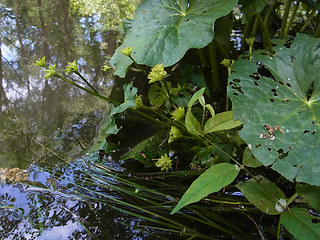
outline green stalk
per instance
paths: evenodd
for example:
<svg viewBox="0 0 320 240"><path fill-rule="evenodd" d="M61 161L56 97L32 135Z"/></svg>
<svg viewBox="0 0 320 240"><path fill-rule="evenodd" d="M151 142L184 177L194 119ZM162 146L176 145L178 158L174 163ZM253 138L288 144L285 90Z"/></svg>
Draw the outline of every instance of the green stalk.
<svg viewBox="0 0 320 240"><path fill-rule="evenodd" d="M130 59L138 69L140 69L144 75L148 76L148 73L134 60L131 55L128 56Z"/></svg>
<svg viewBox="0 0 320 240"><path fill-rule="evenodd" d="M287 23L288 16L291 8L291 3L292 5L293 0L287 0L285 8L283 18L282 16L282 20L281 27L279 37L280 39L284 39L286 38L285 31Z"/></svg>
<svg viewBox="0 0 320 240"><path fill-rule="evenodd" d="M275 0L268 9L264 19L264 23L267 25L268 22L271 14L277 4L278 4L278 0Z"/></svg>
<svg viewBox="0 0 320 240"><path fill-rule="evenodd" d="M316 31L314 35L315 38L318 38L320 35L320 26L319 26Z"/></svg>
<svg viewBox="0 0 320 240"><path fill-rule="evenodd" d="M113 99L106 97L102 95L96 91L91 90L80 85L71 80L68 79L57 73L56 72L55 77L59 78L64 81L76 87L81 89L90 94L95 96L112 103L116 105L117 106L121 104L121 103ZM171 127L171 125L154 118L136 109L129 109L129 111L131 111L139 115L144 118L149 120L157 124L159 124L165 127ZM158 113L157 113L158 115L160 114Z"/></svg>
<svg viewBox="0 0 320 240"><path fill-rule="evenodd" d="M298 196L298 195L296 192L293 196L292 195L288 201L287 200L287 205L291 204Z"/></svg>
<svg viewBox="0 0 320 240"><path fill-rule="evenodd" d="M165 86L167 93L167 98L169 99L171 106L176 107L173 101L172 100L172 99L169 87L166 81L164 80L160 82Z"/></svg>
<svg viewBox="0 0 320 240"><path fill-rule="evenodd" d="M213 40L209 45L209 52L211 71L211 75L213 83L213 86L215 90L219 91L223 90L222 89L219 79L218 68L217 55L215 43L215 40Z"/></svg>
<svg viewBox="0 0 320 240"><path fill-rule="evenodd" d="M285 27L284 38L286 38L289 31L296 15L298 8L300 5L301 0L298 0L296 4L294 4L294 7L293 7L289 21L287 24L286 29Z"/></svg>
<svg viewBox="0 0 320 240"><path fill-rule="evenodd" d="M251 17L247 22L244 29L241 41L241 49L239 50L243 51L245 46L246 46L246 42L245 40L249 34L251 23L253 21L254 17Z"/></svg>
<svg viewBox="0 0 320 240"><path fill-rule="evenodd" d="M267 28L264 21L263 20L259 12L257 15L257 18L261 28L262 28L263 36L263 38L264 44L265 42L268 47L268 48L271 53L275 53L274 52L272 48L272 44L268 29Z"/></svg>
<svg viewBox="0 0 320 240"><path fill-rule="evenodd" d="M203 52L203 49L196 49L197 51L198 56L201 62L204 66L207 66L208 65L207 61Z"/></svg>
<svg viewBox="0 0 320 240"><path fill-rule="evenodd" d="M75 72L74 73L80 77L89 87L92 91L98 94L99 94L97 90L85 79L79 71Z"/></svg>
<svg viewBox="0 0 320 240"><path fill-rule="evenodd" d="M252 30L251 37L255 38L259 23L257 18L257 14L256 13L255 18L254 24Z"/></svg>
<svg viewBox="0 0 320 240"><path fill-rule="evenodd" d="M314 16L317 12L317 11L320 7L320 1L313 10L308 18L305 22L303 26L301 28L299 32L301 32L305 30L305 29L313 18Z"/></svg>
<svg viewBox="0 0 320 240"><path fill-rule="evenodd" d="M280 240L280 235L281 227L280 216L279 218L277 230L277 240Z"/></svg>

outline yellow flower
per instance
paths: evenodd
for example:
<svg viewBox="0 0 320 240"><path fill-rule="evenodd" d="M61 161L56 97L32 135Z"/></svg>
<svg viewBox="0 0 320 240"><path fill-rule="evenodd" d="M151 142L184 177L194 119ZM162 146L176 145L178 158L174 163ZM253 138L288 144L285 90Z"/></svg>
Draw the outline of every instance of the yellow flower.
<svg viewBox="0 0 320 240"><path fill-rule="evenodd" d="M131 53L133 49L132 47L127 47L123 48L121 51L120 49L121 53L122 53L127 56L131 56Z"/></svg>
<svg viewBox="0 0 320 240"><path fill-rule="evenodd" d="M178 108L174 110L171 114L172 115L172 119L175 121L177 121L183 118L185 114L185 108L180 106Z"/></svg>
<svg viewBox="0 0 320 240"><path fill-rule="evenodd" d="M69 62L68 65L65 70L67 74L71 73L75 73L78 72L78 67L75 59L73 62Z"/></svg>
<svg viewBox="0 0 320 240"><path fill-rule="evenodd" d="M162 64L158 64L152 68L150 73L149 74L147 78L150 80L149 83L153 83L158 81L162 81L165 77L167 74L167 73L164 69L164 65Z"/></svg>
<svg viewBox="0 0 320 240"><path fill-rule="evenodd" d="M181 132L176 127L172 126L170 130L169 135L170 136L168 142L169 143L170 143L178 139L182 136Z"/></svg>
<svg viewBox="0 0 320 240"><path fill-rule="evenodd" d="M162 155L155 165L160 168L161 168L161 171L168 170L172 168L172 160L167 156L169 155L165 154L163 155Z"/></svg>

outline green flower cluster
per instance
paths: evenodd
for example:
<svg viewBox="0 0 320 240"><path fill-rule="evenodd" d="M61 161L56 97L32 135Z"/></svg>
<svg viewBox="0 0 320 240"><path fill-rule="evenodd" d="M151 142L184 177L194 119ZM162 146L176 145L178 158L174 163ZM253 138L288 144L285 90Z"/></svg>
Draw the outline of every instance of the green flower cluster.
<svg viewBox="0 0 320 240"><path fill-rule="evenodd" d="M44 70L45 74L45 79L49 79L51 77L56 77L54 76L58 77L59 76L56 71L56 64L53 65L48 68L49 69Z"/></svg>
<svg viewBox="0 0 320 240"><path fill-rule="evenodd" d="M45 57L41 58L43 59L39 58L39 60L37 60L35 65L37 66L46 68L46 64Z"/></svg>
<svg viewBox="0 0 320 240"><path fill-rule="evenodd" d="M168 142L169 143L170 143L176 140L182 136L181 132L176 127L172 126L170 130L169 135L170 136Z"/></svg>
<svg viewBox="0 0 320 240"><path fill-rule="evenodd" d="M171 114L172 117L171 118L175 121L177 121L184 118L185 112L185 108L180 106L178 108L174 110Z"/></svg>
<svg viewBox="0 0 320 240"><path fill-rule="evenodd" d="M73 73L77 73L78 71L78 67L75 59L73 62L69 62L68 65L65 70L67 74Z"/></svg>
<svg viewBox="0 0 320 240"><path fill-rule="evenodd" d="M221 64L226 67L229 68L231 67L234 61L230 59L225 59L221 61Z"/></svg>
<svg viewBox="0 0 320 240"><path fill-rule="evenodd" d="M144 107L143 100L142 99L142 95L138 95L135 99L136 108Z"/></svg>
<svg viewBox="0 0 320 240"><path fill-rule="evenodd" d="M172 160L167 156L169 155L165 154L161 156L158 160L155 165L160 168L161 168L161 171L172 169Z"/></svg>
<svg viewBox="0 0 320 240"><path fill-rule="evenodd" d="M164 65L162 64L158 64L152 68L150 73L149 74L147 78L150 80L149 83L153 83L155 82L164 80L165 76L166 78L167 73L164 69Z"/></svg>

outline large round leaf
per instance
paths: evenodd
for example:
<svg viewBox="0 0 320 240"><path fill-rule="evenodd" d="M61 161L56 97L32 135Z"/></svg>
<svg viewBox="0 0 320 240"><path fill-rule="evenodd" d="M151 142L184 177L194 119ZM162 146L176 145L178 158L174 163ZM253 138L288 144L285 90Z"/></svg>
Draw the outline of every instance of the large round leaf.
<svg viewBox="0 0 320 240"><path fill-rule="evenodd" d="M319 102L320 96L319 78L320 68L320 39L316 39L306 35L298 34L290 47L282 46L275 48L276 52L273 56L265 54L256 54L252 61L242 58L236 61L232 67L233 72L229 80L228 94L232 101L234 118L242 121L244 126L239 134L248 144L256 158L266 166L270 166L288 179L320 186L320 156L319 152L320 146L320 106Z"/></svg>
<svg viewBox="0 0 320 240"><path fill-rule="evenodd" d="M133 47L132 56L137 63L152 66L163 62L165 66L169 66L179 61L189 48L202 48L212 41L214 35L213 28L215 20L228 14L235 6L238 0L192 0L188 1L184 0L145 0L139 7L136 12L135 19L131 21L127 21L124 26L126 31L126 35L123 43L116 51L110 62L112 66L114 66L116 70L115 74L124 78L127 67L133 62L119 51L126 47Z"/></svg>

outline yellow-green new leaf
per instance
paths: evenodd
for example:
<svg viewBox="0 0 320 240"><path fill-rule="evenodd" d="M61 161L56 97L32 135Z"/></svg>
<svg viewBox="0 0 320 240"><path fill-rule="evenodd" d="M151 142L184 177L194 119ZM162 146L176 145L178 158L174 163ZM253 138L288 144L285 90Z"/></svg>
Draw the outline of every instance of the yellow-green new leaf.
<svg viewBox="0 0 320 240"><path fill-rule="evenodd" d="M237 121L233 120L233 116L232 111L227 111L215 115L209 119L208 120L205 124L204 128L204 132L207 133L216 132L218 131L231 129L239 126L242 125L242 122L238 120Z"/></svg>
<svg viewBox="0 0 320 240"><path fill-rule="evenodd" d="M197 202L208 195L212 193L217 192L234 181L240 171L240 169L235 165L227 163L221 163L211 167L202 174L193 182L171 213L172 214L178 211L185 206L191 203Z"/></svg>

